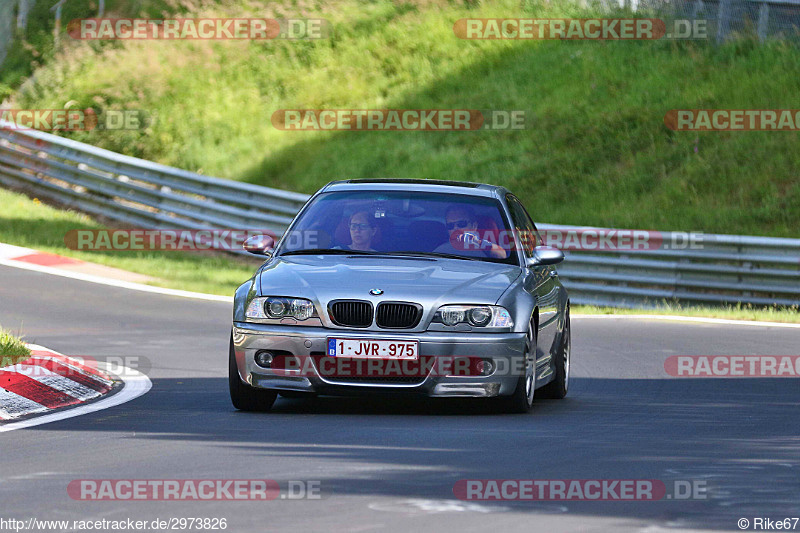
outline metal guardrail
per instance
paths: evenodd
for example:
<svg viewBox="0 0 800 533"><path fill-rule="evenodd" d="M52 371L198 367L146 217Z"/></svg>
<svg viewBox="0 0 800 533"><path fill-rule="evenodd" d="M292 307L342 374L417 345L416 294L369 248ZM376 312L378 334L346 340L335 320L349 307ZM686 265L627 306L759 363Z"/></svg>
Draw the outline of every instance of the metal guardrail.
<svg viewBox="0 0 800 533"><path fill-rule="evenodd" d="M282 234L294 216L308 199L307 195L206 176L127 156L39 131L12 129L11 125L0 121L0 184L32 191L39 196L85 212L143 228L198 229L257 229Z"/></svg>
<svg viewBox="0 0 800 533"><path fill-rule="evenodd" d="M2 129L4 123L0 122L0 184L28 191L36 195L85 212L142 228L203 229L264 229L280 234L307 199L306 195L205 176L116 153L39 131ZM658 305L664 300L707 305L742 302L757 305L800 306L800 239L696 234L695 248L680 249L670 246L643 251L626 250L566 251L567 259L558 269L574 303L622 307L645 307ZM674 243L685 238L686 234L664 232L659 234L663 242ZM582 230L590 229L542 224L540 230Z"/></svg>
<svg viewBox="0 0 800 533"><path fill-rule="evenodd" d="M771 38L786 39L797 41L800 36L800 0L620 0L619 4L633 8L641 16L647 13L670 14L676 18L694 20L706 20L709 36L717 41L722 41L735 33L755 33L761 41Z"/></svg>
<svg viewBox="0 0 800 533"><path fill-rule="evenodd" d="M616 307L656 307L666 301L698 305L736 304L800 306L800 239L674 232L657 232L658 239L669 245L646 250L596 250L565 251L566 261L558 269L560 277L569 290L571 299L576 303ZM540 230L612 231L604 228L581 228L541 224ZM680 243L687 243L687 236L692 238L692 245L681 250Z"/></svg>

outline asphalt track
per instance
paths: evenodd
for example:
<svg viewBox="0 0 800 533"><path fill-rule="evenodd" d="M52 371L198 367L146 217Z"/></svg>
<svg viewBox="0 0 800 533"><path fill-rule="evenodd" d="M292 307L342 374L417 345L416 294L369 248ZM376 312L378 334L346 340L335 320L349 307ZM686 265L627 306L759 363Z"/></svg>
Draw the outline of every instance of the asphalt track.
<svg viewBox="0 0 800 533"><path fill-rule="evenodd" d="M28 339L68 355L139 357L154 386L148 394L129 403L91 414L0 435L0 518L65 520L146 520L185 517L227 518L228 531L496 531L586 531L737 530L737 519L800 517L800 388L796 379L678 379L667 376L662 365L669 355L742 354L797 355L800 351L800 330L656 321L636 319L573 319L573 381L566 401L537 401L532 415L501 415L479 402L333 398L310 400L279 399L272 414L234 412L228 399L226 373L230 304L143 293L0 266L0 324L13 330L22 325ZM88 502L69 499L67 484L74 479L260 479L321 481L322 500L251 502ZM646 479L707 481L708 499L692 501L462 502L451 491L457 479L522 479Z"/></svg>

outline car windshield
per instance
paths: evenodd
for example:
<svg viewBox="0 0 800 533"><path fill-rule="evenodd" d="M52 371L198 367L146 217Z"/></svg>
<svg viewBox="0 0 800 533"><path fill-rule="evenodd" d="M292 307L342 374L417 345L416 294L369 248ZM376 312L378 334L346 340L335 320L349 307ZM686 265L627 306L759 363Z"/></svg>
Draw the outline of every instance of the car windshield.
<svg viewBox="0 0 800 533"><path fill-rule="evenodd" d="M514 264L518 263L513 244L513 237L506 217L497 199L457 194L398 191L343 191L320 194L299 216L283 240L277 255L324 254L372 255L377 254L406 255L474 260Z"/></svg>

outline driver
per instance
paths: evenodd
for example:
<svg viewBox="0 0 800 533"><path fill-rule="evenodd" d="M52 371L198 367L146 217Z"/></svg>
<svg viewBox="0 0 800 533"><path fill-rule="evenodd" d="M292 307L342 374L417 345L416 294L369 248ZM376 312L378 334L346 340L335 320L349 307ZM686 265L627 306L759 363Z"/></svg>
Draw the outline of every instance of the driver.
<svg viewBox="0 0 800 533"><path fill-rule="evenodd" d="M459 255L478 256L486 256L501 259L508 258L508 252L497 244L480 238L477 228L477 218L473 209L466 205L452 205L445 211L445 224L450 239L436 248L433 252Z"/></svg>
<svg viewBox="0 0 800 533"><path fill-rule="evenodd" d="M361 211L353 214L349 221L349 227L351 242L348 248L352 250L369 251L373 252L375 251L372 247L372 243L377 231L377 227L373 218L365 211Z"/></svg>

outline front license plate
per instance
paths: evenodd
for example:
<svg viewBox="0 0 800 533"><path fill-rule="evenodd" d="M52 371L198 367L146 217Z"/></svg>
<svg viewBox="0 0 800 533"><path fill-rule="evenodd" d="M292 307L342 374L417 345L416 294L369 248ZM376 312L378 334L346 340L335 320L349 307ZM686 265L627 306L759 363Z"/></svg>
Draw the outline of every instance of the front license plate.
<svg viewBox="0 0 800 533"><path fill-rule="evenodd" d="M348 339L340 338L328 338L327 356L335 357L368 358L418 360L418 341L380 340Z"/></svg>

